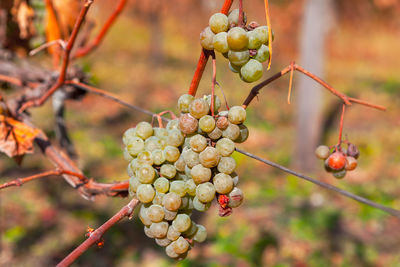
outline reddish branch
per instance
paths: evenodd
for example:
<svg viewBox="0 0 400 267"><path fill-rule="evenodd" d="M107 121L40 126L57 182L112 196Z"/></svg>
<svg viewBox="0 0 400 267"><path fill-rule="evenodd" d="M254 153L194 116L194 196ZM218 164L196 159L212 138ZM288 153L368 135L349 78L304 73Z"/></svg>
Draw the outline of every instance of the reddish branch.
<svg viewBox="0 0 400 267"><path fill-rule="evenodd" d="M38 83L30 82L25 82L20 79L13 77L8 76L0 74L0 80L17 86L21 86L28 85L26 86L33 88L31 87L35 87L39 84Z"/></svg>
<svg viewBox="0 0 400 267"><path fill-rule="evenodd" d="M339 147L341 145L342 141L343 126L344 122L344 117L346 105L344 103L342 106L342 110L340 122L339 135L339 142L338 140Z"/></svg>
<svg viewBox="0 0 400 267"><path fill-rule="evenodd" d="M91 233L88 239L87 239L59 263L56 267L61 267L70 266L73 262L93 245L99 242L106 231L121 220L126 217L131 217L133 213L134 209L135 209L139 202L137 199L133 199L117 213L111 218L97 229Z"/></svg>
<svg viewBox="0 0 400 267"><path fill-rule="evenodd" d="M205 50L203 49L200 55L200 56L194 75L189 88L188 94L195 96L198 87L205 68L210 54ZM220 12L224 14L228 13L232 4L233 0L225 0Z"/></svg>
<svg viewBox="0 0 400 267"><path fill-rule="evenodd" d="M68 66L70 58L70 53L74 45L76 38L84 20L89 8L93 2L93 0L85 0L85 2L76 21L70 37L65 48L63 52L63 60L59 76L55 84L43 95L38 99L32 100L27 102L22 105L19 111L22 112L28 108L34 106L39 106L43 104L57 89L63 85L65 80Z"/></svg>
<svg viewBox="0 0 400 267"><path fill-rule="evenodd" d="M84 47L78 49L74 56L72 57L73 59L85 56L86 55L95 49L100 44L104 37L107 32L123 9L126 3L126 0L120 0L116 8L112 14L103 26L99 33L93 41L88 45Z"/></svg>
<svg viewBox="0 0 400 267"><path fill-rule="evenodd" d="M285 68L281 71L272 76L268 79L253 87L249 94L245 100L242 105L246 108L251 102L259 93L261 89L270 83L284 75L294 70L298 71L308 76L320 84L327 89L333 94L341 99L346 105L350 105L353 103L359 104L373 108L384 111L387 109L382 106L373 104L365 101L354 98L351 98L335 89L320 78L296 64L292 64Z"/></svg>
<svg viewBox="0 0 400 267"><path fill-rule="evenodd" d="M76 173L71 171L58 169L56 170L48 171L44 172L34 175L23 178L18 178L9 182L0 185L0 189L1 189L13 186L21 186L26 183L31 181L34 180L50 176L58 176L64 174L66 174L74 176L80 179L82 183L86 183L89 179L87 177L80 173Z"/></svg>

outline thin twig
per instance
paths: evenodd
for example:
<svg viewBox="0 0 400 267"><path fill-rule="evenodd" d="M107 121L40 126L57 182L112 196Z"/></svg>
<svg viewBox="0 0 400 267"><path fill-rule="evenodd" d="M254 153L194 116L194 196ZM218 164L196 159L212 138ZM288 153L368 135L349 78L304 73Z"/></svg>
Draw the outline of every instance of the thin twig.
<svg viewBox="0 0 400 267"><path fill-rule="evenodd" d="M79 257L93 245L100 241L105 232L110 229L110 228L121 220L126 217L131 217L133 213L134 209L135 209L139 202L137 199L133 199L125 206L111 218L97 229L90 234L89 238L88 238L59 263L58 262L57 267L62 267L69 266Z"/></svg>
<svg viewBox="0 0 400 267"><path fill-rule="evenodd" d="M200 82L202 76L208 60L209 55L210 54L205 51L207 50L202 49L198 63L192 80L188 92L189 95L195 96L197 91L198 86ZM233 0L225 0L223 6L220 11L221 13L226 14L228 13L232 4Z"/></svg>
<svg viewBox="0 0 400 267"><path fill-rule="evenodd" d="M0 190L8 187L15 186L21 186L26 183L31 181L49 176L58 176L64 174L66 174L74 176L80 179L82 183L86 183L88 180L88 178L82 174L66 170L56 169L57 170L48 171L37 174L23 178L18 178L9 182L3 183L5 184L0 185Z"/></svg>
<svg viewBox="0 0 400 267"><path fill-rule="evenodd" d="M214 51L212 54L212 60L213 70L212 81L211 104L210 106L211 110L211 114L214 118L214 103L215 93L216 75L216 59Z"/></svg>
<svg viewBox="0 0 400 267"><path fill-rule="evenodd" d="M61 70L56 83L44 94L38 99L32 100L24 103L19 110L19 113L21 113L25 110L30 107L37 106L41 106L57 89L63 85L66 78L67 69L69 64L70 57L70 53L74 45L77 36L83 22L88 11L88 10L93 2L93 0L86 0L80 12L66 46L63 52L63 61L62 65Z"/></svg>
<svg viewBox="0 0 400 267"><path fill-rule="evenodd" d="M123 9L126 3L126 0L120 0L116 8L112 14L103 26L99 33L93 41L88 45L84 47L78 49L74 56L71 58L73 59L77 58L82 57L93 51L99 45L110 28L115 21L116 19Z"/></svg>
<svg viewBox="0 0 400 267"><path fill-rule="evenodd" d="M342 106L342 110L340 122L339 135L339 142L338 140L339 147L341 145L342 141L343 123L344 125L344 117L346 105L344 103Z"/></svg>
<svg viewBox="0 0 400 267"><path fill-rule="evenodd" d="M29 52L29 56L33 56L42 50L47 48L56 44L60 45L63 50L66 48L66 44L64 40L58 39L59 40L55 40L45 43L34 49Z"/></svg>
<svg viewBox="0 0 400 267"><path fill-rule="evenodd" d="M344 94L338 91L320 78L296 64L291 63L291 64L279 72L262 82L252 88L249 94L245 100L242 105L246 108L251 102L259 93L260 90L267 85L272 82L284 75L288 73L293 69L302 73L308 76L314 80L319 83L325 88L329 90L332 94L340 98L346 105L350 105L353 103L355 103L369 107L383 111L387 110L385 107L354 98L351 98Z"/></svg>
<svg viewBox="0 0 400 267"><path fill-rule="evenodd" d="M243 4L243 0L239 0L239 9L238 24L239 27L243 27L244 25L244 17Z"/></svg>
<svg viewBox="0 0 400 267"><path fill-rule="evenodd" d="M268 65L267 70L269 70L271 66L272 60L273 51L272 50L272 31L270 19L269 6L268 0L264 0L265 12L267 24L268 30L268 43L269 53L270 55L268 61Z"/></svg>
<svg viewBox="0 0 400 267"><path fill-rule="evenodd" d="M315 184L326 189L333 191L341 195L352 199L357 201L361 203L375 208L383 211L400 219L400 211L377 203L339 188L321 181L314 179L310 177L294 171L269 160L261 158L248 152L244 151L240 149L236 148L236 151L249 157L257 160L263 163L271 166L278 169Z"/></svg>

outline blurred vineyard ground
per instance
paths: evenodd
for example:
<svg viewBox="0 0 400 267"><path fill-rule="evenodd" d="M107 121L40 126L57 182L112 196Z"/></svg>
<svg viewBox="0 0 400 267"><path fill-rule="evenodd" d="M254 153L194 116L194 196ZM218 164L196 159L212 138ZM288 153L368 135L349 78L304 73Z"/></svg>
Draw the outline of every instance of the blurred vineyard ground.
<svg viewBox="0 0 400 267"><path fill-rule="evenodd" d="M101 249L92 248L76 261L75 266L350 266L400 266L400 220L373 209L336 195L236 153L241 188L245 191L245 203L228 218L220 218L214 205L207 213L196 215L199 221L207 226L209 233L207 242L194 248L186 260L178 263L167 259L163 251L144 235L141 223L135 219L119 223L105 235L105 246ZM385 1L343 1L336 1L337 11L336 26L329 35L324 79L339 90L353 96L387 106L388 111L384 113L354 105L346 113L344 134L361 149L358 170L348 174L344 180L337 180L324 172L322 164L312 176L378 202L400 209L400 74L400 20L398 7L385 7ZM99 87L119 95L122 99L153 111L176 110L174 104L179 96L187 91L199 56L198 34L207 23L210 15L218 10L223 1L172 1L160 7L160 36L154 39L154 28L146 15L146 5L138 1L131 1L96 52L78 62L92 74L91 80ZM85 200L60 178L54 177L29 183L20 188L9 188L0 193L0 266L52 266L83 241L86 227L97 227L122 207L127 200L98 197L94 203ZM124 130L142 120L151 120L148 116L123 108L117 104L90 94L80 102L67 102L67 123L79 156L78 163L88 176L107 182L127 179L126 166L121 150L121 137ZM268 85L248 109L249 140L238 147L286 166L294 165L292 158L294 148L296 99L292 99L292 106L286 103L288 76ZM298 58L298 34L304 1L285 1L271 0L272 23L275 34L273 65L264 77L270 76ZM25 157L22 169L2 154L0 161L0 182L53 168L44 158L37 154ZM217 78L232 105L241 104L251 88L230 72L224 58L217 55ZM50 102L43 107L32 110L34 122L45 129L50 136L54 136ZM89 14L101 25L115 4L104 0L98 0ZM243 1L249 18L264 23L263 0ZM211 67L209 63L197 94L209 93L211 86ZM337 141L338 117L325 134L324 143L331 145ZM338 100L326 92L323 101L326 115ZM162 54L162 62L151 63L154 45L158 46ZM51 65L48 55L41 54L33 58L38 64ZM151 45L152 40L163 41Z"/></svg>

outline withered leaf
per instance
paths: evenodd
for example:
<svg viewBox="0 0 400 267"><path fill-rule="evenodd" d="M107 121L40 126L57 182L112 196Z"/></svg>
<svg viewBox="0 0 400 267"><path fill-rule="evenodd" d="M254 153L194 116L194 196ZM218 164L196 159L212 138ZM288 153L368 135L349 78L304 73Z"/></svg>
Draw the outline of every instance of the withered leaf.
<svg viewBox="0 0 400 267"><path fill-rule="evenodd" d="M10 117L0 115L0 151L6 154L10 157L17 157L25 155L27 153L33 153L33 143L34 139L40 131Z"/></svg>

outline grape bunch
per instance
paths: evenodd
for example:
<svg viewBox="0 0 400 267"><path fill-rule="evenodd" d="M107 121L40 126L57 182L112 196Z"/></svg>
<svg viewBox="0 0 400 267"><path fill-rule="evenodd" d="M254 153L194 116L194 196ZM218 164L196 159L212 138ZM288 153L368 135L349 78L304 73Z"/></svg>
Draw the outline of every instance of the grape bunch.
<svg viewBox="0 0 400 267"><path fill-rule="evenodd" d="M179 119L170 120L165 128L159 127L153 127L149 122L140 122L133 128L126 130L123 136L124 150L124 156L129 162L127 170L130 177L129 184L129 194L141 202L139 217L144 225L144 231L147 236L155 239L156 243L165 248L166 253L169 257L179 259L185 258L189 249L197 242L202 242L206 239L207 233L205 227L196 223L190 218L193 210L204 212L210 207L212 201L216 198L219 205L219 215L226 216L232 212L232 208L238 207L243 202L243 193L237 186L239 178L235 172L236 162L231 156L235 149L235 142L244 142L248 136L248 128L242 124L246 118L246 110L238 105L233 107L228 111L222 111L218 113L221 103L218 97L213 97L215 104L211 105L211 95L196 99L192 96L185 94L178 99L178 107L181 113ZM213 106L214 112L209 109Z"/></svg>
<svg viewBox="0 0 400 267"><path fill-rule="evenodd" d="M268 60L270 56L268 45L269 43L268 26L261 26L256 22L252 22L245 26L241 27L239 21L239 9L235 9L230 12L228 16L221 13L216 13L211 16L209 20L209 26L204 29L200 35L200 42L203 48L207 50L216 50L229 60L229 67L231 71L238 74L242 80L249 83L257 81L262 77L263 71L262 63ZM243 13L243 24L246 24L246 17Z"/></svg>
<svg viewBox="0 0 400 267"><path fill-rule="evenodd" d="M344 178L347 172L356 169L357 165L357 160L359 156L359 151L357 147L352 143L348 143L347 149L342 148L341 146L337 146L333 148L333 152L328 146L322 145L318 146L315 151L317 158L324 160L325 167L326 171L331 172L334 177L339 179Z"/></svg>

